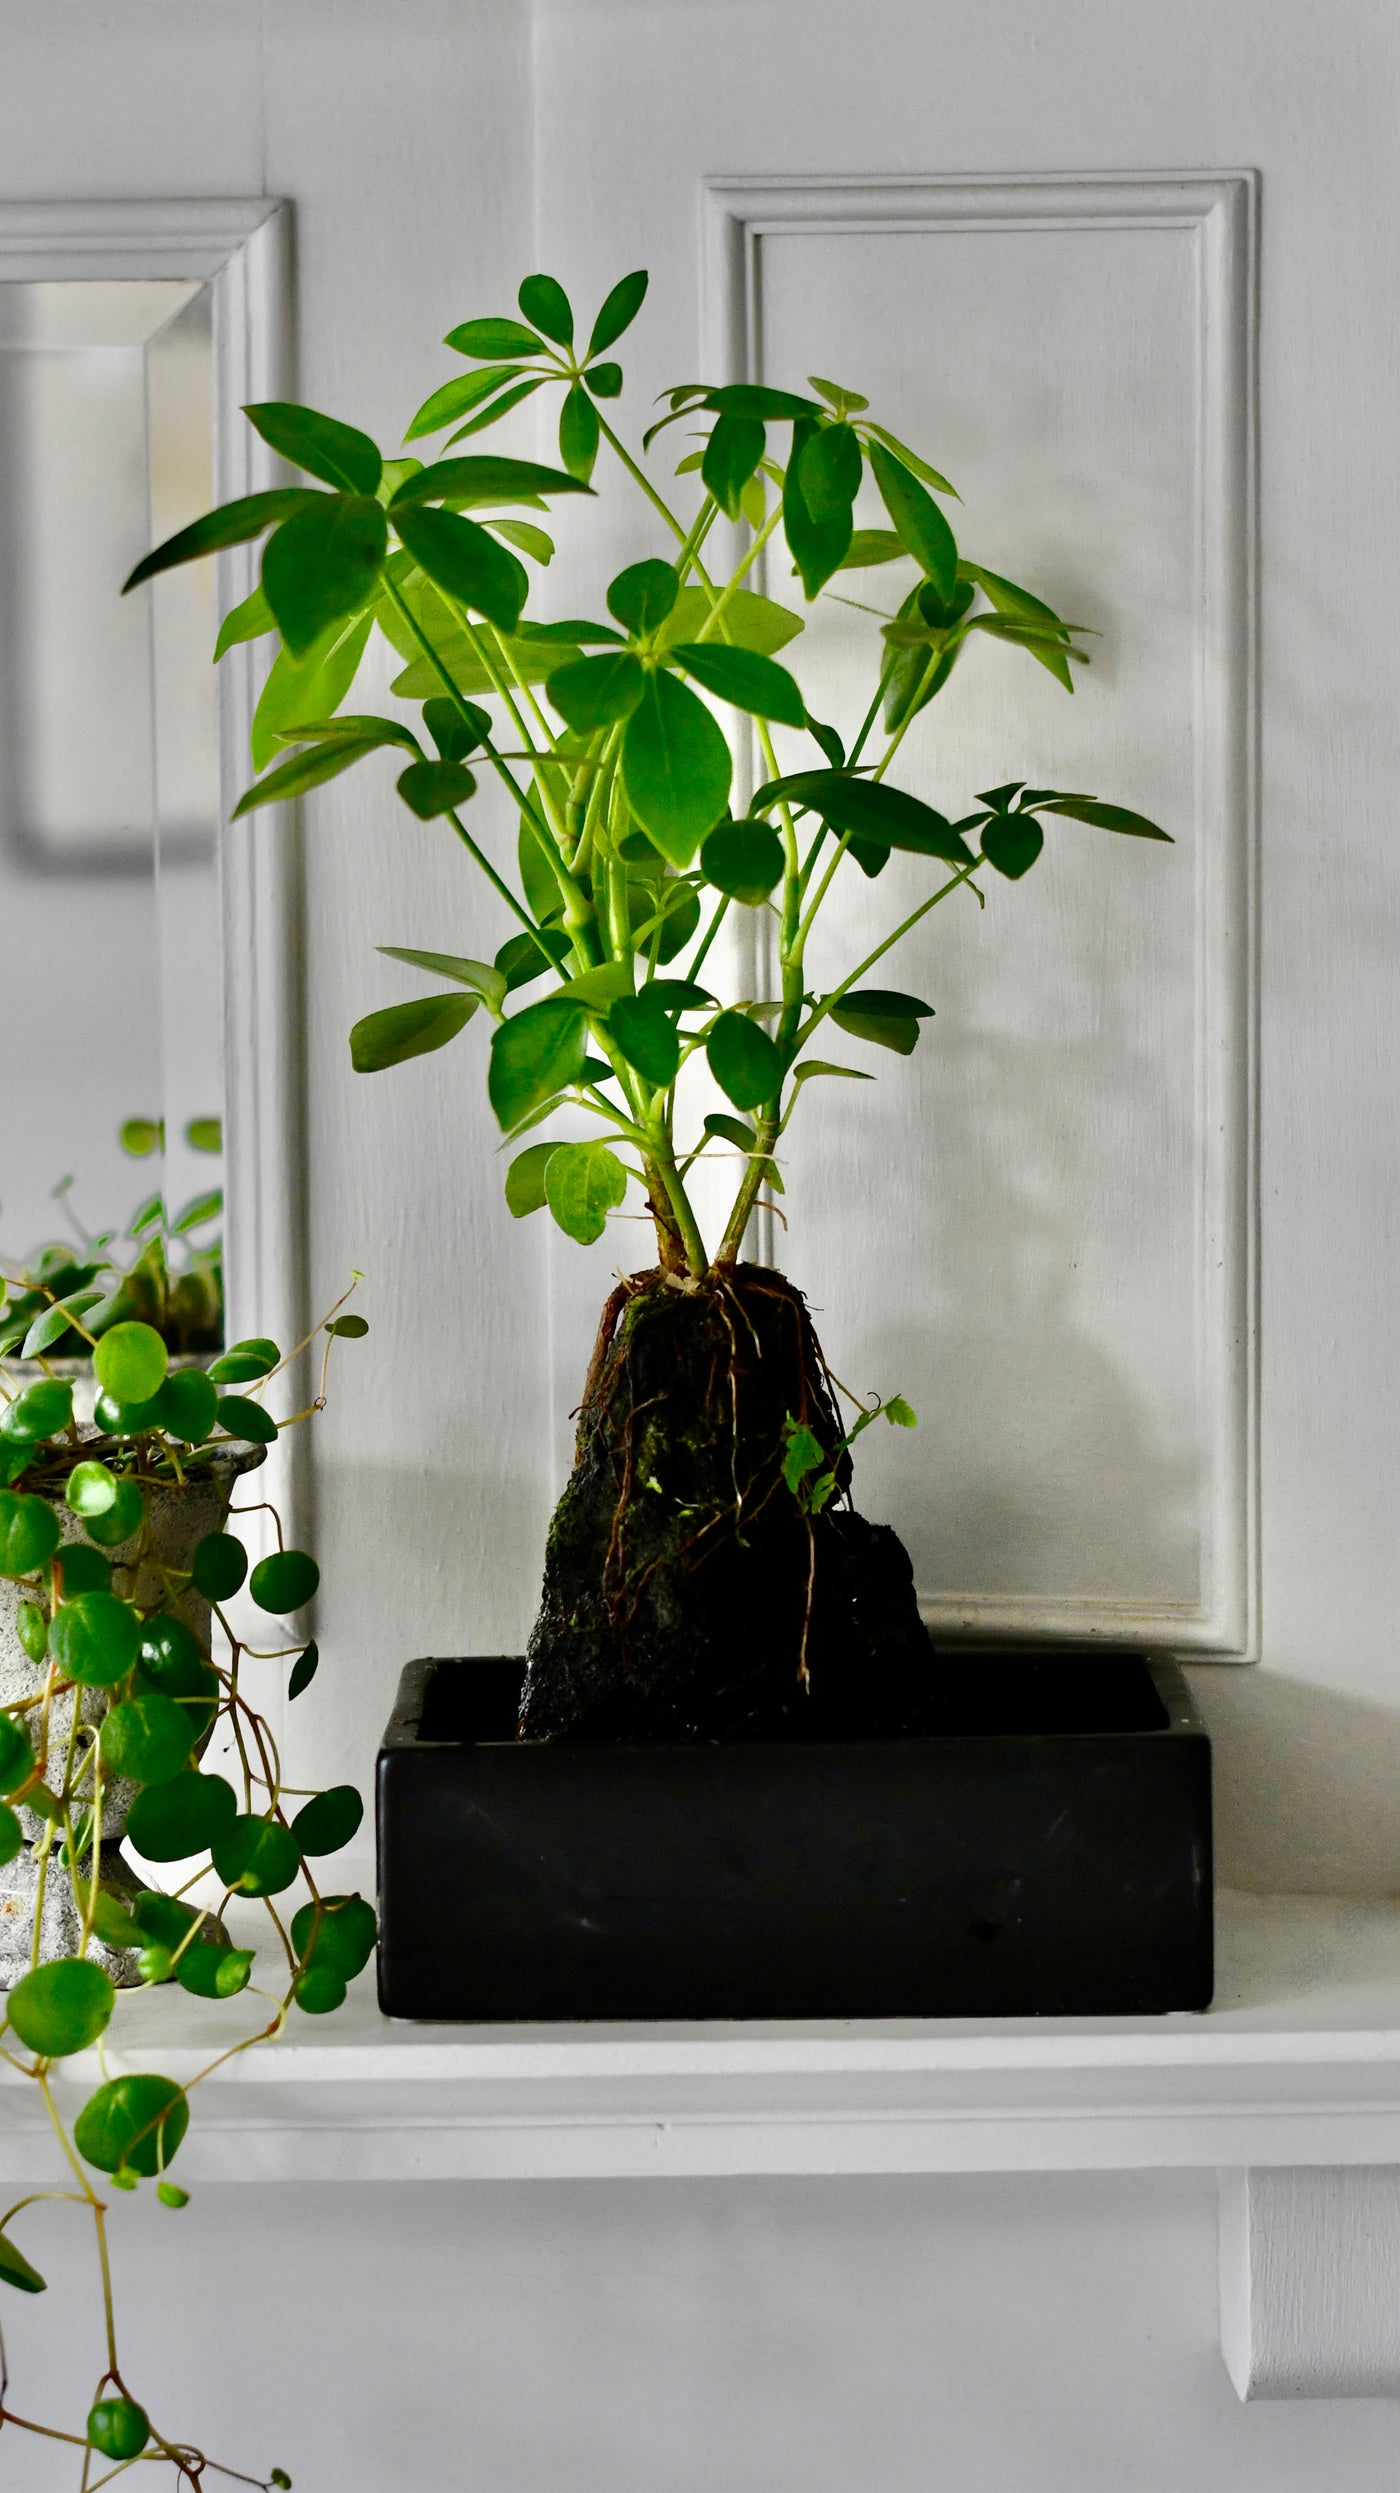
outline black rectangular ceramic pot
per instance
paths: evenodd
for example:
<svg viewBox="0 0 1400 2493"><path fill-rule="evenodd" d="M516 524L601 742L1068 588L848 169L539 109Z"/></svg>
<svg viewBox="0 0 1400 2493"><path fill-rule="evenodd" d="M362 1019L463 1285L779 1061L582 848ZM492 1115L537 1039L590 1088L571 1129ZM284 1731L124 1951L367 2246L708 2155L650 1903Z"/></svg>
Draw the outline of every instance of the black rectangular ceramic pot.
<svg viewBox="0 0 1400 2493"><path fill-rule="evenodd" d="M951 1684L945 1729L931 1737L681 1745L518 1743L513 1736L523 1668L519 1659L419 1660L406 1666L378 1762L380 2002L392 2017L478 2021L901 2018L1163 2012L1207 2007L1213 1984L1210 1745L1178 1667L1140 1655L968 1651L942 1657Z"/></svg>

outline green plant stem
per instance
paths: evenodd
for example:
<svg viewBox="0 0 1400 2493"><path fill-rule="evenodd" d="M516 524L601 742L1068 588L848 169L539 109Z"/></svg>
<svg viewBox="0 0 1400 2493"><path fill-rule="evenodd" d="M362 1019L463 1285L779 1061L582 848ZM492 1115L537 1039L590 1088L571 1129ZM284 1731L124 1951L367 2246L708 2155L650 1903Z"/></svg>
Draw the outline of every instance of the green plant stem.
<svg viewBox="0 0 1400 2493"><path fill-rule="evenodd" d="M985 861L977 856L966 866L958 869L936 892L920 904L827 995L817 1004L797 1034L796 1044L799 1049L806 1045L814 1029L841 1000L849 990L933 908L970 880Z"/></svg>

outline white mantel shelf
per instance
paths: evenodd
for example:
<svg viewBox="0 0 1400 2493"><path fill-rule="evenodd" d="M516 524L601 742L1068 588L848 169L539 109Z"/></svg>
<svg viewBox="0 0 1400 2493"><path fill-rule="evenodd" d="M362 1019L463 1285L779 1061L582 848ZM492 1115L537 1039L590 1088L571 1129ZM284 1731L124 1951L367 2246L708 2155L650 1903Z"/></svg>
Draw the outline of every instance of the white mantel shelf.
<svg viewBox="0 0 1400 2493"><path fill-rule="evenodd" d="M1219 2004L1206 2015L1111 2019L479 2028L390 2023L379 2016L368 1976L339 2015L321 2022L296 2015L280 2043L246 2053L200 2087L180 2169L188 2181L553 2178L1360 2165L1400 2165L1400 1902L1225 1895L1218 1900ZM213 2007L170 1989L121 2000L105 2043L106 2072L153 2069L190 2079L227 2043L252 2002ZM3 2072L0 2180L22 2183L49 2168L49 2137L31 2088ZM61 2095L75 2105L102 2073L96 2054L72 2062Z"/></svg>

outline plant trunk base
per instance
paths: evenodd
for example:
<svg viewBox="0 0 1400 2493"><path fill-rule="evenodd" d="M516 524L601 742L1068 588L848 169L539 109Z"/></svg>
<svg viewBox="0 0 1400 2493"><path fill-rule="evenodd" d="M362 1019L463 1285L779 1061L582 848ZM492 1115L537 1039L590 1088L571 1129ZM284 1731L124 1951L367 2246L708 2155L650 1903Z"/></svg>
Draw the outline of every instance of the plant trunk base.
<svg viewBox="0 0 1400 2493"><path fill-rule="evenodd" d="M722 1269L692 1288L658 1272L632 1276L615 1291L604 1314L580 1413L575 1468L549 1528L542 1606L530 1643L519 1730L528 1738L695 1740L895 1734L916 1728L935 1697L934 1655L917 1609L910 1562L896 1535L842 1505L850 1474L832 1388L803 1297L781 1273L750 1265ZM782 1477L787 1419L806 1425L835 1464L839 1495L816 1516L805 1513Z"/></svg>

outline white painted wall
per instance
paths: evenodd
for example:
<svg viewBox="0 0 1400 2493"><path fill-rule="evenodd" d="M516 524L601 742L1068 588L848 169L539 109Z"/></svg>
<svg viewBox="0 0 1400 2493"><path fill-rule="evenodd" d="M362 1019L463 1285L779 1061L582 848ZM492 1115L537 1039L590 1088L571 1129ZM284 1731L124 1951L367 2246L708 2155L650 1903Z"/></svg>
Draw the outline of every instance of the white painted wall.
<svg viewBox="0 0 1400 2493"><path fill-rule="evenodd" d="M1388 613L1394 524L1396 19L1383 0L1281 10L1256 0L1166 0L1157 10L991 0L974 14L924 0L539 0L402 0L390 17L364 0L65 0L60 10L0 0L0 183L12 196L283 195L295 203L301 392L388 435L444 370L436 337L543 260L586 297L645 259L659 298L634 360L643 389L689 373L696 354L702 175L1261 169L1264 678L1262 1544L1264 1670L1197 1674L1219 1745L1223 1866L1237 1883L1393 1888L1400 1876L1395 1669L1398 1337L1393 1307L1396 872L1387 798L1396 759ZM189 2381L190 2416L312 2488L673 2493L957 2485L960 2493L1180 2493L1187 2484L1368 2493L1393 2481L1393 2424L1384 2409L1237 2410L1216 2351L1212 2184L1187 2181L549 2188L204 2196L186 2218L122 2206L120 2240L151 2363ZM466 1050L370 1085L350 1075L343 1034L354 1016L397 992L376 940L485 948L490 926L450 852L362 775L307 809L305 899L311 1295L325 1303L357 1264L375 1332L340 1372L317 1463L324 1668L295 1716L321 1776L364 1774L404 1654L516 1644L527 1625L549 1492L552 1349L540 1295L551 1275L558 1374L580 1376L602 1276L502 1210L482 1089ZM32 2405L44 2402L48 2305L6 2313L15 2365L33 2348ZM937 1411L928 1411L919 1455L937 1469ZM47 2493L28 2448L13 2481Z"/></svg>

